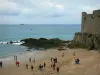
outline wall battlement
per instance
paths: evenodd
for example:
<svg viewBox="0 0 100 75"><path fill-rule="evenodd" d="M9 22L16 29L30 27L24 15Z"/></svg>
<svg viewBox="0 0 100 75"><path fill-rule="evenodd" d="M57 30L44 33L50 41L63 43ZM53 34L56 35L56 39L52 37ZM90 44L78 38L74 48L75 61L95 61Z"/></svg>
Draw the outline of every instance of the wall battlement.
<svg viewBox="0 0 100 75"><path fill-rule="evenodd" d="M82 20L81 23L82 21L81 26L81 32L84 33L98 34L100 34L100 10L95 10L94 9L93 14L87 14L86 12L82 12Z"/></svg>

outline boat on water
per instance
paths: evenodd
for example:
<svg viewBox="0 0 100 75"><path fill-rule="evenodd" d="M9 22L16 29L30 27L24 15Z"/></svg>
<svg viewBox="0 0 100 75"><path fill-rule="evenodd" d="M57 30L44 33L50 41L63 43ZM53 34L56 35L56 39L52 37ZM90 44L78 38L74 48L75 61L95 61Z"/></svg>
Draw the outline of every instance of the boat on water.
<svg viewBox="0 0 100 75"><path fill-rule="evenodd" d="M21 24L19 25L23 25L25 24Z"/></svg>

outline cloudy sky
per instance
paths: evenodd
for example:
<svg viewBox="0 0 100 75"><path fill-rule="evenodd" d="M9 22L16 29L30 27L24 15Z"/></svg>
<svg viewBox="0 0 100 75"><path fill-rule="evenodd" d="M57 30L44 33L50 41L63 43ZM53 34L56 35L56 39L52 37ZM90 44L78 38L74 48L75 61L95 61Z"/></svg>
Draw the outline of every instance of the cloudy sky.
<svg viewBox="0 0 100 75"><path fill-rule="evenodd" d="M84 11L89 12L87 13L92 13L93 10L100 9L100 0L0 0L0 24L18 24L22 23L27 24L80 24L81 22L81 12Z"/></svg>

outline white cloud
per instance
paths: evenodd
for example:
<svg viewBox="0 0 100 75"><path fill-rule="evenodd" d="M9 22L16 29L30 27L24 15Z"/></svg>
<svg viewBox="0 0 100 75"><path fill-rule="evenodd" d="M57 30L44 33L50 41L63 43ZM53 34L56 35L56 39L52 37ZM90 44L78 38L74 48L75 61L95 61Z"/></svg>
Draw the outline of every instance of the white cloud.
<svg viewBox="0 0 100 75"><path fill-rule="evenodd" d="M92 10L100 9L100 0L80 0L82 1L78 0L74 0L76 1L70 0L0 0L0 17L3 16L5 17L4 21L4 23L6 18L7 22L10 21L11 23L13 19L15 23L16 22L20 21L18 20L16 20L21 18L23 19L23 23L24 21L25 16L27 20L25 20L26 22L29 18L29 16L32 20L36 20L35 19L38 18L37 20L39 20L41 22L40 18L44 20L44 23L46 19L47 21L47 18L48 16L52 18L57 17L56 20L59 16L62 20L66 19L65 20L76 18L80 18L81 16L81 12L84 11L88 13L92 13L94 11ZM50 21L51 23L52 21L53 20L48 18L48 20L52 20ZM78 20L77 22L81 20L77 19ZM1 22L1 18L0 18L0 22ZM9 20L7 20L8 18ZM9 18L10 16L10 19Z"/></svg>
<svg viewBox="0 0 100 75"><path fill-rule="evenodd" d="M49 0L47 1L45 1L41 3L43 6L48 7L54 8L60 10L64 10L64 5L56 3L57 2L52 2Z"/></svg>
<svg viewBox="0 0 100 75"><path fill-rule="evenodd" d="M16 3L12 2L7 1L9 0L3 0L5 1L0 1L0 10L19 10L19 8Z"/></svg>
<svg viewBox="0 0 100 75"><path fill-rule="evenodd" d="M60 10L64 10L64 5L63 5L58 4L54 6Z"/></svg>
<svg viewBox="0 0 100 75"><path fill-rule="evenodd" d="M94 13L93 12L93 10L96 10L100 8L97 6L84 5L82 5L80 9L82 10L80 11L84 11L90 14Z"/></svg>

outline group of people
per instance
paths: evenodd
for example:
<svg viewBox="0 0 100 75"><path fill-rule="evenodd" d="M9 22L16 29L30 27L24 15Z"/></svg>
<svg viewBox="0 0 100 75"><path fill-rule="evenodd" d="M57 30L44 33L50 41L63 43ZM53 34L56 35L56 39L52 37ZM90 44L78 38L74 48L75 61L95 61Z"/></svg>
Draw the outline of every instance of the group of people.
<svg viewBox="0 0 100 75"><path fill-rule="evenodd" d="M38 70L43 71L43 67L44 69L46 67L46 63L44 62L43 66L42 64L39 64L38 69ZM34 67L31 63L31 69L33 72ZM29 65L27 63L26 65L26 69L29 69ZM32 59L30 58L29 57L29 62L32 63ZM34 57L33 63L35 64L35 59Z"/></svg>
<svg viewBox="0 0 100 75"><path fill-rule="evenodd" d="M56 68L57 73L59 73L60 67L56 64L58 63L57 58L58 57L54 58L51 57L51 66L53 69L54 71Z"/></svg>
<svg viewBox="0 0 100 75"><path fill-rule="evenodd" d="M18 68L20 66L20 62L17 60L17 56L14 56L14 61L17 63L15 63Z"/></svg>
<svg viewBox="0 0 100 75"><path fill-rule="evenodd" d="M53 58L51 56L51 67L52 69L57 71L58 74L60 70L60 66L57 65L58 62L57 57ZM46 63L44 61L44 64L39 64L38 69L38 70L43 71L43 67L44 69L46 67ZM76 58L76 53L74 51L73 55L75 60L75 64L79 64L80 62L79 58ZM31 58L29 58L29 62L31 62L35 63L35 58L34 58L33 62ZM33 72L34 67L35 66L31 65L31 69ZM27 63L26 65L26 69L29 69L29 67ZM63 52L61 56L64 57L64 53Z"/></svg>
<svg viewBox="0 0 100 75"><path fill-rule="evenodd" d="M58 74L60 70L60 66L57 65L58 63L57 57L53 58L52 56L51 59L51 67L52 69L57 71ZM44 69L46 67L46 63L44 62L43 64L39 64L38 69L38 70L43 71L43 67ZM76 58L76 53L74 51L73 55L75 60L75 64L80 64L80 59L78 58ZM17 56L14 56L14 59L16 63L16 66L19 67L20 63L17 59ZM32 63L33 63L35 64L36 60L35 62L35 57L33 60L30 58L29 57L29 62ZM33 71L34 69L34 65L32 64L31 65L30 69ZM0 61L0 67L4 66L3 65L2 61ZM29 65L27 63L26 65L26 69L29 69ZM61 56L64 57L64 53L63 52Z"/></svg>
<svg viewBox="0 0 100 75"><path fill-rule="evenodd" d="M29 67L27 63L26 65L26 69L29 69ZM32 64L31 66L31 70L33 71L33 67L34 68ZM29 60L30 64L32 61L30 57ZM34 58L33 63L35 63L35 59Z"/></svg>
<svg viewBox="0 0 100 75"><path fill-rule="evenodd" d="M58 57L54 58L51 58L51 64L52 62L51 66L54 71L56 68L58 74L60 69L57 65L57 61L58 63L57 58ZM39 64L38 69L38 70L43 71L43 67L44 69L46 67L46 63L44 62L43 64ZM30 70L31 68L32 72L34 70L34 66L31 64ZM26 65L26 69L29 69L29 65L27 63ZM31 57L30 59L29 57L29 62L32 63L32 61ZM35 59L34 58L33 63L35 63Z"/></svg>

